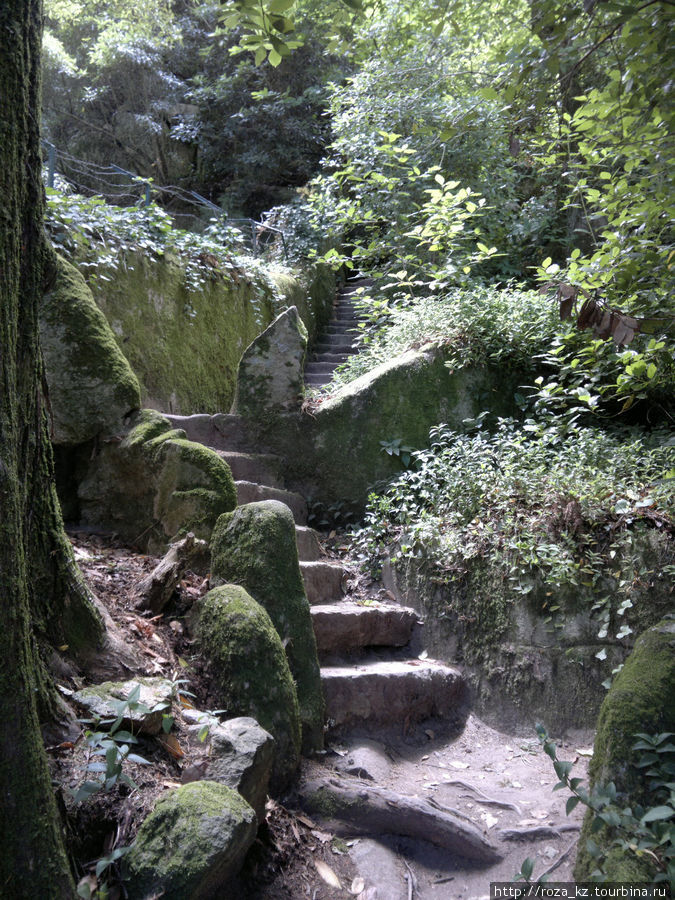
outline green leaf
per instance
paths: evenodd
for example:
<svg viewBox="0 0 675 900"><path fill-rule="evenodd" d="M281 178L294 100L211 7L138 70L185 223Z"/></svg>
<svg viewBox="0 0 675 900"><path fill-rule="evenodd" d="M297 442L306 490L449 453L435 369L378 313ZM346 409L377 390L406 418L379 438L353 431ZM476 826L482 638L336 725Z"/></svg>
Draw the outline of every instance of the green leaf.
<svg viewBox="0 0 675 900"><path fill-rule="evenodd" d="M295 0L271 0L269 7L269 11L273 13L283 13L290 9L290 8L294 6Z"/></svg>
<svg viewBox="0 0 675 900"><path fill-rule="evenodd" d="M658 806L652 808L644 815L640 821L644 824L646 823L668 819L675 815L675 808L668 806Z"/></svg>
<svg viewBox="0 0 675 900"><path fill-rule="evenodd" d="M578 804L580 802L580 798L576 796L572 796L567 799L566 805L566 814L569 815L574 809Z"/></svg>

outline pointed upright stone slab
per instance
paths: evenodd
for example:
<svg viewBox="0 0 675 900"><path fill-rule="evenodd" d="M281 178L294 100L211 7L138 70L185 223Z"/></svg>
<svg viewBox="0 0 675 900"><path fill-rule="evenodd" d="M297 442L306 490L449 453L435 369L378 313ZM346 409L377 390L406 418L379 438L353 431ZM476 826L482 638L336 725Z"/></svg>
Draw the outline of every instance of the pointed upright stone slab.
<svg viewBox="0 0 675 900"><path fill-rule="evenodd" d="M291 410L301 405L303 391L303 367L307 341L307 332L296 307L292 306L276 318L267 329L256 338L245 351L239 364L235 397L232 412L259 423L264 421L272 415Z"/></svg>

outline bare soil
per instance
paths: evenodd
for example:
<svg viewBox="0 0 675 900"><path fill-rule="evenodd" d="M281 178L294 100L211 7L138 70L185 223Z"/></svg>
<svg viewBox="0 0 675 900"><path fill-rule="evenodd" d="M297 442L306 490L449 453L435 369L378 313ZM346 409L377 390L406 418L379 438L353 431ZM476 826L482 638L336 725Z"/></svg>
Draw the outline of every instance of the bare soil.
<svg viewBox="0 0 675 900"><path fill-rule="evenodd" d="M472 716L459 736L441 738L433 727L417 729L416 733L370 735L368 746L375 763L377 784L404 795L423 797L442 808L454 810L471 820L498 847L503 860L489 868L477 868L426 841L388 835L357 836L344 825L302 812L302 781L346 777L345 766L363 741L357 735L344 739L328 736L323 757L304 761L301 782L292 795L267 802L267 819L227 900L341 900L352 895L364 900L464 900L488 897L490 881L512 881L527 856L535 860L535 878L548 871L553 881L571 881L581 809L565 816L566 791L551 791L557 780L550 761L541 750L534 731L524 736L503 734ZM134 588L159 560L133 551L106 535L71 533L76 558L92 590L103 603L137 663L136 675L161 675L176 682L172 732L142 740L134 749L149 765L129 764L128 771L136 787L118 783L110 792L100 791L83 803L75 804L71 794L86 779L93 752L84 737L88 724L66 718L57 737L48 737L50 763L67 814L70 842L79 877L97 885L94 869L97 859L131 843L140 824L163 792L180 785L185 769L198 765L206 752L203 744L189 734L181 712L188 708L209 709L212 705L207 674L187 631L186 617L194 600L208 590L208 580L188 572L166 612L158 616L138 610ZM558 743L564 757L576 760L575 773L583 778L590 749L589 735ZM112 900L126 896L118 862L114 862L98 882L107 879ZM84 684L77 673L65 666L57 667L57 682L67 693ZM367 785L371 770L358 773Z"/></svg>

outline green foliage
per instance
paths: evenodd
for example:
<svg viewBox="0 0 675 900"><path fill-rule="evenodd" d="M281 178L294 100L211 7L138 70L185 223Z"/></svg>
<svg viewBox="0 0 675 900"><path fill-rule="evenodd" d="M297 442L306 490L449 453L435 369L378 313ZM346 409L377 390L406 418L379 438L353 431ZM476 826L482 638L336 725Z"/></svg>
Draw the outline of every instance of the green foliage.
<svg viewBox="0 0 675 900"><path fill-rule="evenodd" d="M75 802L82 802L100 790L110 791L119 783L124 783L134 790L137 786L123 768L127 761L147 765L149 761L131 752L131 745L139 742L132 733L120 728L127 713L144 715L159 711L165 712L170 705L162 703L151 709L139 701L141 685L137 685L124 700L110 701L116 713L116 719L98 720L94 722L95 730L85 730L85 740L92 756L102 758L88 763L87 770L98 775L98 779L85 781L73 794Z"/></svg>
<svg viewBox="0 0 675 900"><path fill-rule="evenodd" d="M635 859L645 866L654 883L672 882L675 878L675 784L672 777L675 772L675 744L671 741L675 734L665 733L656 735L636 734L637 741L631 749L638 754L635 766L639 771L645 787L646 801L640 804L633 799L619 796L615 784L597 785L590 791L583 786L583 779L571 776L574 762L559 760L555 743L548 736L545 727L539 725L537 731L545 753L550 757L559 780L552 790L568 790L571 795L566 803L567 815L580 803L593 811L592 834L604 829L609 835L609 841L602 841L602 847L592 839L587 840L587 848L597 865L590 878L600 882L608 880L605 869L607 859L613 851L618 851L625 860ZM530 882L533 872L532 860L526 860L518 876Z"/></svg>
<svg viewBox="0 0 675 900"><path fill-rule="evenodd" d="M100 197L85 198L48 188L46 223L48 232L56 249L86 271L89 280L111 280L117 267L126 267L126 253L138 252L154 257L173 256L184 264L187 290L197 291L212 279L229 278L236 281L242 276L244 265L247 274L264 280L273 291L273 286L261 261L248 256L244 260L239 257L245 250L241 232L223 220L212 219L203 233L188 232L174 227L171 216L155 204L144 208L110 206Z"/></svg>
<svg viewBox="0 0 675 900"><path fill-rule="evenodd" d="M647 575L631 554L632 534L643 516L660 519L666 527L672 527L675 449L662 432L646 438L625 430L612 433L577 426L567 431L526 420L524 424L502 419L493 435L479 428L463 435L440 426L431 430L430 449L413 452L410 467L379 494L370 495L364 526L352 536L353 547L364 565L376 572L382 557L393 554L421 557L433 563L439 578L460 578L474 562L485 560L504 582L512 596L531 594L537 584L544 585L549 597L541 611L544 621L556 623L561 589L593 609L601 641L611 632L620 640L632 634L624 618L633 605L640 580Z"/></svg>
<svg viewBox="0 0 675 900"><path fill-rule="evenodd" d="M362 319L360 339L362 349L337 369L327 390L332 391L399 354L427 343L443 344L448 357L448 367L454 370L467 366L490 364L513 371L534 373L534 358L545 352L557 331L556 310L536 293L515 288L498 289L474 284L465 288L439 289L438 294L414 298L403 292L397 280L382 279L377 282L377 288L363 294L357 302Z"/></svg>

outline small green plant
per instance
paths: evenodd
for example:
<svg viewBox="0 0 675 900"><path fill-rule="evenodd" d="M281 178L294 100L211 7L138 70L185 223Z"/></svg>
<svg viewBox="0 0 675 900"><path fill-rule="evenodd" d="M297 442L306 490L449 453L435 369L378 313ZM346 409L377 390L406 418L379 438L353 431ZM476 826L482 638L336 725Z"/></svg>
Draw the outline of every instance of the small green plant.
<svg viewBox="0 0 675 900"><path fill-rule="evenodd" d="M653 882L673 882L675 874L675 745L672 740L675 734L663 733L656 735L636 734L637 741L631 748L639 755L633 766L639 771L646 790L645 803L632 802L629 806L625 797L620 796L614 783L594 786L591 790L585 789L583 779L572 776L573 762L559 759L556 746L543 726L537 725L537 733L545 753L550 757L559 780L552 790L567 790L571 793L566 804L567 815L581 803L593 812L591 834L603 831L602 843L589 838L586 848L597 865L590 877L598 882L607 880L604 865L609 852L617 847L624 856L633 856L647 863L653 871ZM527 858L514 879L530 881L533 874L533 861Z"/></svg>
<svg viewBox="0 0 675 900"><path fill-rule="evenodd" d="M173 718L165 713L171 704L161 703L151 709L139 701L141 685L137 684L125 699L111 702L117 717L113 719L105 719L85 720L95 727L85 730L85 740L90 750L90 755L97 758L87 764L87 771L97 774L96 780L85 780L73 794L75 802L82 802L102 789L108 791L113 789L119 783L123 783L132 788L137 788L131 777L124 771L125 762L132 762L143 765L149 765L147 760L131 751L131 745L138 743L138 739L129 731L122 729L123 719L130 713L148 714L161 711L163 715L163 727L165 732L169 731L173 723Z"/></svg>
<svg viewBox="0 0 675 900"><path fill-rule="evenodd" d="M414 448L404 444L401 438L397 438L387 441L381 439L380 444L383 452L390 456L398 457L404 468L408 468L411 462L412 456Z"/></svg>

